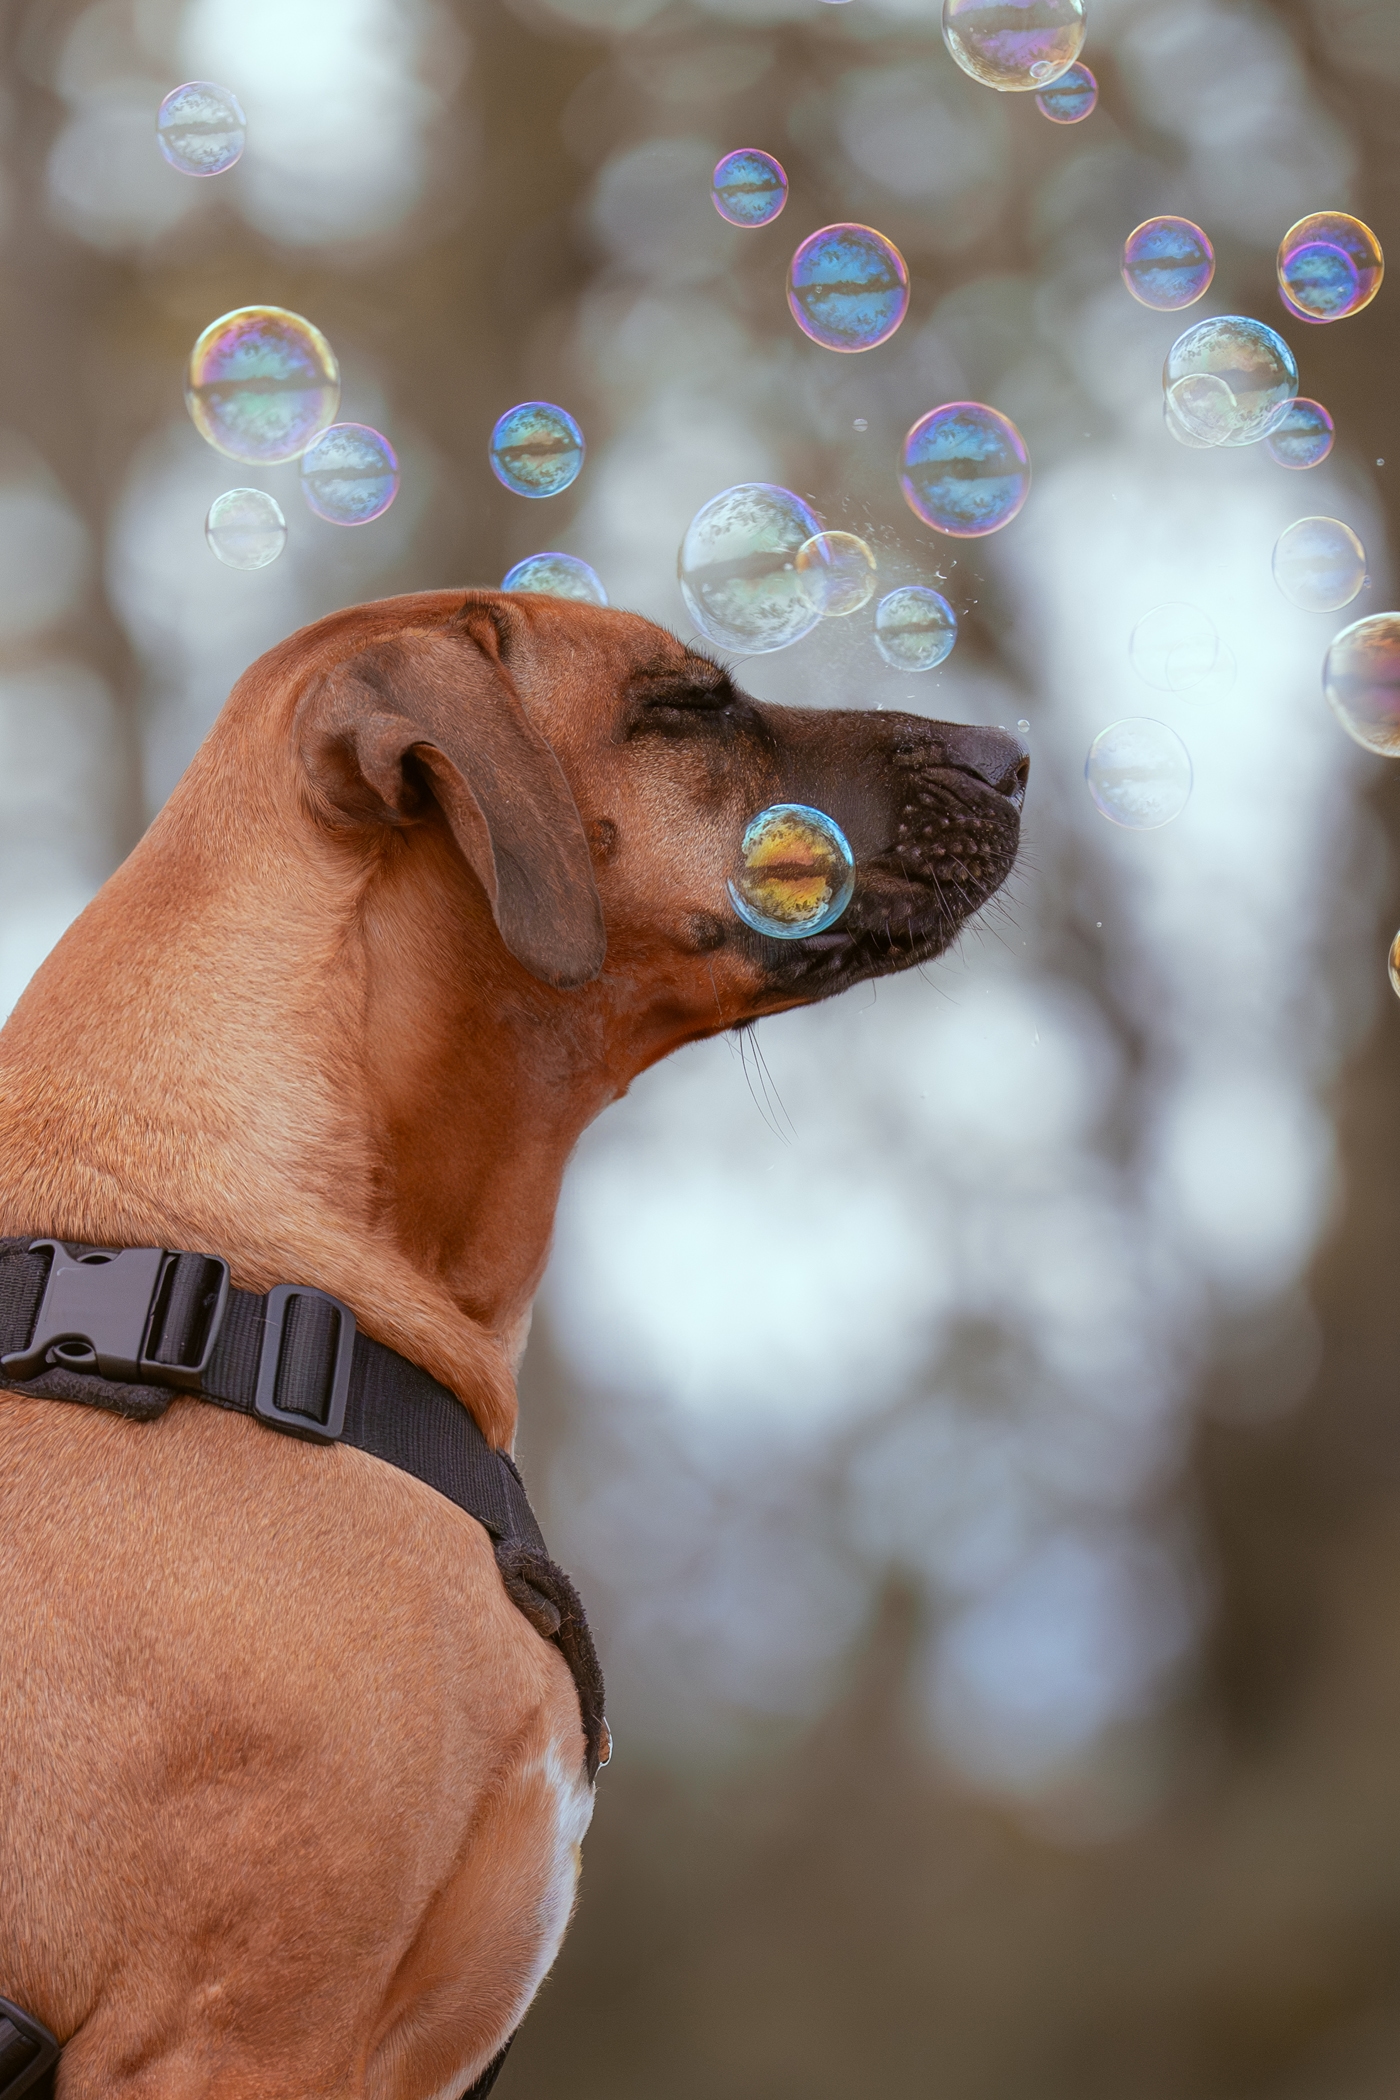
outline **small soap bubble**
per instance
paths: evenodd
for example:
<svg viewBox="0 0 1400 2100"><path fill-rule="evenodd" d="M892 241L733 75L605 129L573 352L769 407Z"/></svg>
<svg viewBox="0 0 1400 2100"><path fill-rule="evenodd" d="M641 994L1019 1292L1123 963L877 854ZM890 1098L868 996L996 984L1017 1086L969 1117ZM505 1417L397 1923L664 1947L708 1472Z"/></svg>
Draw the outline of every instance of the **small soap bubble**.
<svg viewBox="0 0 1400 2100"><path fill-rule="evenodd" d="M324 335L303 317L276 306L242 307L219 318L201 333L191 353L185 388L186 405L199 434L219 453L244 461L274 465L298 457L333 420L340 402L339 364Z"/></svg>
<svg viewBox="0 0 1400 2100"><path fill-rule="evenodd" d="M163 99L156 118L157 141L164 159L180 172L197 177L217 176L235 165L243 153L246 135L246 119L236 96L229 89L210 82L199 81L182 84Z"/></svg>
<svg viewBox="0 0 1400 2100"><path fill-rule="evenodd" d="M1024 736L1028 734L1031 726L1029 720L1025 719L1020 719L1016 725L1018 733Z"/></svg>
<svg viewBox="0 0 1400 2100"><path fill-rule="evenodd" d="M1382 756L1400 757L1400 611L1372 615L1352 624L1335 637L1324 661L1323 678L1325 696L1347 732L1363 747Z"/></svg>
<svg viewBox="0 0 1400 2100"><path fill-rule="evenodd" d="M1108 727L1095 738L1086 757L1085 777L1093 803L1108 820L1127 829L1156 829L1175 819L1187 805L1192 787L1192 763L1183 741L1169 726L1151 718L1127 718Z"/></svg>
<svg viewBox="0 0 1400 2100"><path fill-rule="evenodd" d="M1081 122L1093 112L1098 100L1098 85L1094 74L1081 62L1075 62L1051 87L1041 90L1036 97L1037 107L1045 117L1056 124L1069 125Z"/></svg>
<svg viewBox="0 0 1400 2100"><path fill-rule="evenodd" d="M810 574L815 586L824 592L824 617L845 617L863 608L873 595L876 587L876 560L869 546L856 535L842 532L822 532L807 541L799 551L796 562L799 571Z"/></svg>
<svg viewBox="0 0 1400 2100"><path fill-rule="evenodd" d="M546 402L527 402L510 409L497 420L490 439L489 460L497 479L512 492L531 498L547 498L562 492L578 477L586 450L580 426L566 410Z"/></svg>
<svg viewBox="0 0 1400 2100"><path fill-rule="evenodd" d="M1224 383L1234 401L1230 432L1219 441L1234 447L1259 442L1280 420L1297 393L1298 369L1292 352L1280 336L1265 324L1243 316L1220 316L1199 321L1177 338L1168 354L1163 371L1163 391L1170 394L1180 380L1209 374Z"/></svg>
<svg viewBox="0 0 1400 2100"><path fill-rule="evenodd" d="M949 656L957 637L957 618L947 599L930 587L916 585L899 587L882 598L876 612L874 633L875 645L886 662L899 671L920 672L936 668Z"/></svg>
<svg viewBox="0 0 1400 2100"><path fill-rule="evenodd" d="M1214 669L1220 645L1215 625L1202 610L1186 602L1170 601L1154 607L1137 622L1130 637L1129 650L1132 665L1144 682L1159 691L1182 692L1200 684Z"/></svg>
<svg viewBox="0 0 1400 2100"><path fill-rule="evenodd" d="M863 432L868 429L868 420L863 417L854 418L853 425L854 430ZM1379 464L1383 463L1378 461Z"/></svg>
<svg viewBox="0 0 1400 2100"><path fill-rule="evenodd" d="M768 153L753 148L736 150L722 157L715 168L712 181L712 198L718 212L729 224L742 228L754 228L769 224L782 212L788 197L788 180L782 165Z"/></svg>
<svg viewBox="0 0 1400 2100"><path fill-rule="evenodd" d="M840 827L821 810L800 804L778 804L763 811L750 822L743 835L736 868L728 883L729 895L739 917L757 932L779 939L797 939L828 930L845 912L854 890L854 862L850 847Z"/></svg>
<svg viewBox="0 0 1400 2100"><path fill-rule="evenodd" d="M1296 397L1264 439L1266 449L1279 465L1291 469L1306 469L1321 463L1330 453L1334 440L1333 418L1322 404L1304 397Z"/></svg>
<svg viewBox="0 0 1400 2100"><path fill-rule="evenodd" d="M1194 433L1177 412L1172 399L1172 391L1168 389L1163 392L1163 417L1168 432L1178 444L1190 449L1213 449L1211 441Z"/></svg>
<svg viewBox="0 0 1400 2100"><path fill-rule="evenodd" d="M370 427L353 423L333 424L301 455L301 489L310 510L323 520L341 526L361 525L379 518L394 502L400 479L397 458L386 437Z"/></svg>
<svg viewBox="0 0 1400 2100"><path fill-rule="evenodd" d="M1178 689L1186 692L1192 702L1208 702L1227 698L1234 688L1237 676L1237 661L1229 647L1222 640L1218 647L1214 664L1204 676L1195 680L1187 687Z"/></svg>
<svg viewBox="0 0 1400 2100"><path fill-rule="evenodd" d="M1272 565L1275 582L1288 601L1303 611L1330 612L1341 609L1358 595L1366 579L1366 552L1358 536L1343 522L1325 517L1309 517L1295 522L1280 535L1273 552Z"/></svg>
<svg viewBox="0 0 1400 2100"><path fill-rule="evenodd" d="M1388 954L1388 973L1391 986L1396 995L1400 998L1400 932L1396 933Z"/></svg>
<svg viewBox="0 0 1400 2100"><path fill-rule="evenodd" d="M502 581L502 591L535 592L606 606L609 601L601 580L591 566L580 558L561 552L544 552L527 557L513 566Z"/></svg>
<svg viewBox="0 0 1400 2100"><path fill-rule="evenodd" d="M1203 448L1213 448L1229 441L1238 424L1239 408L1236 398L1225 380L1214 372L1187 374L1165 390L1169 407L1169 427L1182 429L1195 444Z"/></svg>
<svg viewBox="0 0 1400 2100"><path fill-rule="evenodd" d="M284 515L273 497L257 488L233 488L216 497L205 520L205 536L212 551L223 564L237 570L252 571L264 568L280 556L287 541L287 528Z"/></svg>
<svg viewBox="0 0 1400 2100"><path fill-rule="evenodd" d="M1280 291L1287 308L1299 318L1324 323L1346 318L1367 306L1380 288L1384 272L1382 251L1374 233L1360 220L1341 212L1323 212L1301 219L1285 234L1278 250L1277 269Z"/></svg>
<svg viewBox="0 0 1400 2100"><path fill-rule="evenodd" d="M678 555L678 577L687 609L706 638L720 646L748 653L768 653L799 641L817 625L825 608L825 583L815 570L798 568L800 549L824 530L820 518L792 492L767 484L741 484L722 492L703 506L689 524Z"/></svg>
<svg viewBox="0 0 1400 2100"><path fill-rule="evenodd" d="M909 273L900 251L878 231L860 224L843 223L822 228L801 243L791 261L788 284L788 305L801 330L815 343L842 353L869 350L886 341L902 323L909 304Z"/></svg>
<svg viewBox="0 0 1400 2100"><path fill-rule="evenodd" d="M931 411L911 428L904 443L900 479L905 498L916 515L939 532L959 537L980 537L1002 528L1016 516L1028 497L1031 475L1027 449L1014 423L993 408L974 402L953 402Z"/></svg>
<svg viewBox="0 0 1400 2100"><path fill-rule="evenodd" d="M978 82L1001 91L1036 91L1062 77L1078 57L1087 32L1084 0L991 0L943 0L942 23L945 44L958 65Z"/></svg>
<svg viewBox="0 0 1400 2100"><path fill-rule="evenodd" d="M1187 219L1163 215L1142 223L1128 236L1122 256L1121 273L1128 290L1143 306L1167 312L1188 306L1203 296L1214 276L1215 262L1213 247L1202 229Z"/></svg>

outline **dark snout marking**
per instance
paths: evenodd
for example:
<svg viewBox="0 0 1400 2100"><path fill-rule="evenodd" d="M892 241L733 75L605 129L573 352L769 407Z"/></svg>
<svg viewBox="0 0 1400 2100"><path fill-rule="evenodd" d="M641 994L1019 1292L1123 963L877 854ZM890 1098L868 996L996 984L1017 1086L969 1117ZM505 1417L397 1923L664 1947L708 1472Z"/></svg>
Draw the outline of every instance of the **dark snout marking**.
<svg viewBox="0 0 1400 2100"><path fill-rule="evenodd" d="M983 725L940 725L936 728L936 735L946 754L945 763L985 783L1019 808L1024 798L1029 772L1029 755L1024 742L1003 730Z"/></svg>

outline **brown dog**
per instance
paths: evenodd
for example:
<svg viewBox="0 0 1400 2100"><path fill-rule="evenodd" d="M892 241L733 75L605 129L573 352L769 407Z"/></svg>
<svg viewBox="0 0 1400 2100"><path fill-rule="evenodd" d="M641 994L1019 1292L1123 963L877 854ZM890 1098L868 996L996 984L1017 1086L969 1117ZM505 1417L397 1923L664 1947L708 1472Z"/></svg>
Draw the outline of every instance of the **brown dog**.
<svg viewBox="0 0 1400 2100"><path fill-rule="evenodd" d="M349 1303L363 1328L453 1389L498 1447L515 1433L514 1379L565 1165L582 1128L643 1069L679 1045L938 954L1011 868L1026 766L1014 739L904 716L759 707L714 666L641 618L550 599L439 592L342 612L292 637L249 670L165 810L42 968L0 1038L0 1233L222 1253L238 1286L314 1283ZM591 1806L576 1693L564 1661L508 1600L482 1527L419 1480L358 1450L302 1444L190 1398L152 1422L0 1393L0 1988L64 2039L58 2100L451 2099L491 2058L519 2020L561 1942ZM774 801L813 802L838 818L857 856L855 901L832 932L782 943L748 931L729 906L725 881L744 822Z"/></svg>

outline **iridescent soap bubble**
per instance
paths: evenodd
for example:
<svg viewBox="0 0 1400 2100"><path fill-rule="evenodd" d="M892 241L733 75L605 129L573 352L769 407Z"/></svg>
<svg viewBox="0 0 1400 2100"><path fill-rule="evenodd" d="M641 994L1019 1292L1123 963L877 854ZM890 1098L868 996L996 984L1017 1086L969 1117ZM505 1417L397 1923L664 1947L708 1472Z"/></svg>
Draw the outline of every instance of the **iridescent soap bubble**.
<svg viewBox="0 0 1400 2100"><path fill-rule="evenodd" d="M1130 660L1141 679L1158 691L1185 692L1206 679L1215 665L1220 646L1217 630L1207 614L1194 605L1181 601L1169 601L1155 607L1141 617L1132 630L1129 643Z"/></svg>
<svg viewBox="0 0 1400 2100"><path fill-rule="evenodd" d="M546 498L562 492L578 477L585 455L584 439L578 423L562 408L546 402L525 402L502 414L493 428L489 449L490 464L498 480L514 493L533 498Z"/></svg>
<svg viewBox="0 0 1400 2100"><path fill-rule="evenodd" d="M842 532L821 532L805 543L797 555L798 571L810 574L815 586L823 591L824 617L845 617L863 608L874 594L877 573L875 557L867 544L856 535Z"/></svg>
<svg viewBox="0 0 1400 2100"><path fill-rule="evenodd" d="M1295 522L1280 535L1273 552L1272 565L1275 582L1288 601L1303 611L1326 612L1337 611L1353 601L1365 584L1367 561L1365 550L1357 535L1341 521L1324 517L1310 517Z"/></svg>
<svg viewBox="0 0 1400 2100"><path fill-rule="evenodd" d="M346 422L329 427L301 457L301 489L311 511L325 521L342 526L360 525L376 519L388 509L397 494L400 479L397 458L387 439L369 426Z"/></svg>
<svg viewBox="0 0 1400 2100"><path fill-rule="evenodd" d="M1069 125L1081 122L1093 112L1098 100L1098 85L1094 74L1081 62L1076 62L1050 87L1039 92L1036 97L1037 107L1045 117L1056 124Z"/></svg>
<svg viewBox="0 0 1400 2100"><path fill-rule="evenodd" d="M1228 442L1238 427L1239 405L1228 384L1218 374L1204 372L1189 374L1173 383L1166 391L1169 425L1175 435L1184 433L1189 441L1202 448L1211 449Z"/></svg>
<svg viewBox="0 0 1400 2100"><path fill-rule="evenodd" d="M1060 78L1077 59L1086 34L1085 0L944 0L942 15L943 39L958 65L979 82L1002 91L1038 91Z"/></svg>
<svg viewBox="0 0 1400 2100"><path fill-rule="evenodd" d="M930 527L954 537L980 537L1002 528L1017 515L1029 495L1031 472L1027 449L1014 423L994 409L976 402L953 402L935 409L918 421L906 436L901 460L901 487L912 510Z"/></svg>
<svg viewBox="0 0 1400 2100"><path fill-rule="evenodd" d="M1382 756L1400 757L1400 611L1372 615L1351 625L1334 638L1323 665L1324 694L1346 730L1363 747Z"/></svg>
<svg viewBox="0 0 1400 2100"><path fill-rule="evenodd" d="M1322 404L1303 397L1296 397L1276 424L1272 427L1264 441L1267 450L1279 465L1292 469L1306 469L1321 463L1331 451L1334 440L1333 418Z"/></svg>
<svg viewBox="0 0 1400 2100"><path fill-rule="evenodd" d="M758 149L739 149L722 157L715 168L712 180L712 198L719 213L729 224L743 228L754 228L769 224L781 213L787 201L788 181L782 165L771 155Z"/></svg>
<svg viewBox="0 0 1400 2100"><path fill-rule="evenodd" d="M777 939L800 939L829 929L846 910L854 890L854 864L851 849L838 824L821 810L803 804L775 804L754 817L744 832L735 870L727 885L736 913L754 930Z"/></svg>
<svg viewBox="0 0 1400 2100"><path fill-rule="evenodd" d="M929 586L903 586L888 593L880 602L875 615L874 638L879 653L896 671L921 672L936 668L949 656L957 637L957 618L946 598Z"/></svg>
<svg viewBox="0 0 1400 2100"><path fill-rule="evenodd" d="M770 484L740 484L722 492L703 506L690 523L678 554L678 575L685 604L701 632L718 646L748 653L767 653L798 641L815 627L825 610L825 582L816 571L797 567L802 547L823 531L821 520L796 494Z"/></svg>
<svg viewBox="0 0 1400 2100"><path fill-rule="evenodd" d="M606 606L609 602L602 582L591 566L578 557L558 552L544 552L527 557L513 566L502 581L502 591L535 592Z"/></svg>
<svg viewBox="0 0 1400 2100"><path fill-rule="evenodd" d="M340 397L339 365L325 337L307 319L277 306L242 307L217 319L199 336L190 356L185 392L187 408L202 437L223 455L245 461L273 464L299 457L334 418Z"/></svg>
<svg viewBox="0 0 1400 2100"><path fill-rule="evenodd" d="M1400 932L1397 932L1388 952L1388 974L1392 989L1400 998Z"/></svg>
<svg viewBox="0 0 1400 2100"><path fill-rule="evenodd" d="M1126 240L1120 268L1125 286L1140 303L1155 310L1168 311L1184 308L1201 298L1211 284L1215 269L1214 249L1203 230L1188 219L1160 215L1137 226Z"/></svg>
<svg viewBox="0 0 1400 2100"><path fill-rule="evenodd" d="M1278 281L1285 305L1300 318L1323 323L1343 319L1365 308L1379 290L1384 271L1382 251L1374 233L1360 220L1341 212L1325 212L1308 216L1291 227L1280 244L1277 259Z"/></svg>
<svg viewBox="0 0 1400 2100"><path fill-rule="evenodd" d="M1093 803L1108 820L1127 829L1157 829L1179 816L1190 797L1193 776L1190 757L1180 737L1164 723L1150 718L1127 718L1109 726L1095 738L1086 757L1085 777Z"/></svg>
<svg viewBox="0 0 1400 2100"><path fill-rule="evenodd" d="M163 99L155 121L159 148L166 161L180 172L199 177L215 176L234 166L244 151L247 119L233 91L211 82L198 81L180 85Z"/></svg>
<svg viewBox="0 0 1400 2100"><path fill-rule="evenodd" d="M1177 338L1164 363L1163 388L1169 395L1182 379L1207 374L1224 383L1234 401L1230 432L1219 441L1234 447L1258 442L1275 426L1298 391L1298 369L1292 352L1277 332L1260 322L1243 316L1220 316L1199 321Z"/></svg>
<svg viewBox="0 0 1400 2100"><path fill-rule="evenodd" d="M205 536L212 551L225 566L246 572L264 568L280 556L287 541L287 527L283 513L273 497L260 489L234 488L216 497L205 520Z"/></svg>
<svg viewBox="0 0 1400 2100"><path fill-rule="evenodd" d="M788 303L795 320L809 338L823 346L841 352L865 351L885 342L901 324L909 304L909 274L900 251L878 231L862 225L845 223L824 227L800 243L789 268Z"/></svg>

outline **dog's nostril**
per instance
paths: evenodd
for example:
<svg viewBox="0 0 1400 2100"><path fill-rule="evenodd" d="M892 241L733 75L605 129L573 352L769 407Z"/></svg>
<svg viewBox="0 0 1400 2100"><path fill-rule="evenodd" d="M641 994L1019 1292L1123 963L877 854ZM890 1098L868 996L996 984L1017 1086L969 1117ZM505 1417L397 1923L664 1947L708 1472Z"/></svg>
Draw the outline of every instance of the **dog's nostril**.
<svg viewBox="0 0 1400 2100"><path fill-rule="evenodd" d="M1029 755L1024 753L995 785L1000 793L1019 807L1024 797L1028 782L1030 765Z"/></svg>
<svg viewBox="0 0 1400 2100"><path fill-rule="evenodd" d="M1019 738L997 728L981 725L940 726L939 731L950 763L968 772L1011 799L1024 793L1029 763L1026 747Z"/></svg>

